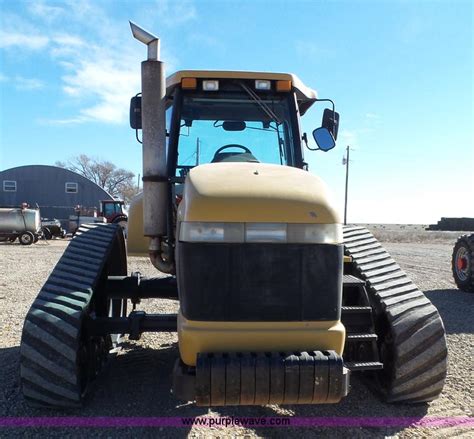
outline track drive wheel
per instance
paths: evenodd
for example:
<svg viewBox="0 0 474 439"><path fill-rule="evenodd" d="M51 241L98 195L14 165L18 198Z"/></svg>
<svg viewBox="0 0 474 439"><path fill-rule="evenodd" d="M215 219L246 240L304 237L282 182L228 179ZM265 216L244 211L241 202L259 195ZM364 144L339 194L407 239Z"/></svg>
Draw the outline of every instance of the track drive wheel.
<svg viewBox="0 0 474 439"><path fill-rule="evenodd" d="M107 275L127 275L126 253L123 235L120 227L113 224L95 224L81 226L33 303L25 319L20 348L20 372L22 391L26 400L30 405L43 407L66 408L80 406L89 388L90 383L99 373L107 357L112 344L110 336L91 336L87 333L84 321L87 316L109 316L113 307L111 302L104 294Z"/></svg>
<svg viewBox="0 0 474 439"><path fill-rule="evenodd" d="M374 310L375 327L378 338L379 353L384 366L382 370L376 372L377 388L388 402L405 403L418 403L430 401L437 398L443 389L447 371L447 350L444 325L436 308L424 294L416 286L401 269L377 240L367 229L360 227L344 227L344 244L346 254L352 257L355 273L365 281L369 299Z"/></svg>
<svg viewBox="0 0 474 439"><path fill-rule="evenodd" d="M126 215L118 215L113 221L114 224L119 224L123 231L125 238L127 238L128 218Z"/></svg>
<svg viewBox="0 0 474 439"><path fill-rule="evenodd" d="M474 234L464 235L459 237L454 247L452 257L452 271L455 282L459 289L468 292L474 292Z"/></svg>

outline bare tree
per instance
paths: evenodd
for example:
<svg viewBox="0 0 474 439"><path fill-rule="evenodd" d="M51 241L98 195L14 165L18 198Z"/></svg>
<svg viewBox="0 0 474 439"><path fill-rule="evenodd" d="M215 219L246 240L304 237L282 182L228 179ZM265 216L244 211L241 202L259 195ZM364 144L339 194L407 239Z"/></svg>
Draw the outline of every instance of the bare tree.
<svg viewBox="0 0 474 439"><path fill-rule="evenodd" d="M85 177L94 182L105 190L114 197L123 199L127 205L133 196L139 191L135 183L134 178L135 176L133 172L118 167L109 161L92 158L84 154L69 159L67 162L56 161L55 165L59 167L65 168L75 172Z"/></svg>

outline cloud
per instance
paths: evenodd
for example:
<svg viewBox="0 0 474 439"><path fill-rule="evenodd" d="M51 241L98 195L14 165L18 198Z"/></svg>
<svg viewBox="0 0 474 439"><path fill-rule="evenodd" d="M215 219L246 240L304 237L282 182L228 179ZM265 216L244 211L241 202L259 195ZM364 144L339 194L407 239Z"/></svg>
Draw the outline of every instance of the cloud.
<svg viewBox="0 0 474 439"><path fill-rule="evenodd" d="M84 59L74 65L70 74L63 76L63 91L68 95L77 99L87 99L93 98L97 103L80 110L81 121L96 120L109 123L122 123L128 115L128 104L130 99L140 88L139 63L135 62L129 64L126 60L102 57L97 55L88 60ZM76 118L73 123L77 123Z"/></svg>
<svg viewBox="0 0 474 439"><path fill-rule="evenodd" d="M33 78L27 78L20 76L10 77L0 72L0 82L8 82L18 90L37 90L45 87L45 83L39 79Z"/></svg>
<svg viewBox="0 0 474 439"><path fill-rule="evenodd" d="M183 0L179 1L173 0L156 0L156 3L159 14L166 17L166 23L171 26L183 24L184 23L196 19L197 15L196 9L193 1L189 0Z"/></svg>
<svg viewBox="0 0 474 439"><path fill-rule="evenodd" d="M0 36L0 47L37 50L49 55L54 63L64 70L59 86L77 109L76 114L57 120L47 121L41 118L40 123L57 125L74 124L96 121L108 123L120 123L126 120L130 98L140 89L140 56L144 53L131 49L135 43L130 36L127 22L121 26L111 20L101 7L87 0L75 0L58 3L50 3L43 1L29 4L28 10L31 16L21 16L10 14L4 23ZM44 87L44 83L37 79L17 76L9 79L16 88L23 90L34 90ZM54 28L49 24L56 19Z"/></svg>
<svg viewBox="0 0 474 439"><path fill-rule="evenodd" d="M85 122L84 118L79 116L79 117L68 118L64 119L53 119L55 120L40 118L36 121L42 125L56 126L61 125L68 125L81 124Z"/></svg>
<svg viewBox="0 0 474 439"><path fill-rule="evenodd" d="M43 32L29 20L26 17L6 12L2 10L0 17L0 48L7 49L17 48L27 50L39 50L45 48L49 43L49 37Z"/></svg>
<svg viewBox="0 0 474 439"><path fill-rule="evenodd" d="M3 24L0 33L0 48L15 47L39 51L50 57L53 64L61 70L60 80L57 84L66 98L65 102L69 108L76 108L75 112L57 120L39 120L43 124L61 125L85 123L95 121L112 124L124 122L128 118L129 99L140 90L140 63L145 56L146 50L141 44L132 39L128 23L123 20L117 21L112 18L103 3L86 0L63 0L61 3L42 1L28 4L27 13L21 16L12 14L6 19L2 18ZM155 0L150 6L145 22L173 26L189 22L197 17L196 8L192 1L179 1ZM22 78L17 78L17 88L34 90L45 85L37 80ZM176 63L173 52L165 47L162 53L167 62L167 71L173 70Z"/></svg>
<svg viewBox="0 0 474 439"><path fill-rule="evenodd" d="M36 0L28 3L28 8L31 13L36 16L50 23L54 21L64 14L65 12L64 8L63 8L57 4L51 5L44 2L45 1Z"/></svg>
<svg viewBox="0 0 474 439"><path fill-rule="evenodd" d="M44 88L45 84L44 82L38 79L34 78L25 78L20 76L16 76L14 79L14 83L16 88L20 90L36 90Z"/></svg>
<svg viewBox="0 0 474 439"><path fill-rule="evenodd" d="M63 58L69 56L74 58L79 55L78 51L82 48L87 48L87 43L83 39L77 36L68 34L59 34L52 37L51 42L50 53L53 57L58 58ZM63 62L59 63L62 64Z"/></svg>
<svg viewBox="0 0 474 439"><path fill-rule="evenodd" d="M66 35L60 37L54 37L50 53L59 60L59 65L66 71L61 78L63 91L65 95L76 101L81 107L76 116L55 121L51 121L52 124L75 124L95 121L113 124L122 123L128 119L129 104L130 98L140 91L140 64L146 52L140 44L137 51L137 42L130 37L127 33L123 40L115 40L107 46L103 47L74 36ZM172 55L168 56L165 50L166 67L168 71L173 70L176 62ZM60 46L55 45L60 40L64 44Z"/></svg>
<svg viewBox="0 0 474 439"><path fill-rule="evenodd" d="M64 33L63 34L59 34L54 36L52 40L55 44L63 46L77 47L81 47L87 44L84 40L77 36Z"/></svg>
<svg viewBox="0 0 474 439"><path fill-rule="evenodd" d="M45 47L49 44L49 38L45 36L41 35L34 35L22 33L14 32L9 32L1 29L0 34L0 48L12 48L17 46L22 49L35 50L43 49Z"/></svg>
<svg viewBox="0 0 474 439"><path fill-rule="evenodd" d="M348 145L352 147L354 147L358 146L358 135L357 131L353 130L342 129L339 134L339 138L338 140L346 145Z"/></svg>

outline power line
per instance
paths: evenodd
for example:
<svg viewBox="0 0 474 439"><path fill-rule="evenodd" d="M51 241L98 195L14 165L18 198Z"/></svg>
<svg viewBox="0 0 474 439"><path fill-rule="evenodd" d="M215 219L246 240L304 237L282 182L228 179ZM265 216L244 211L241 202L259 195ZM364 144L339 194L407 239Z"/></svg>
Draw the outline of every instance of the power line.
<svg viewBox="0 0 474 439"><path fill-rule="evenodd" d="M346 155L342 160L342 164L346 166L346 170L345 189L345 193L344 212L344 225L347 225L347 214L348 192L348 185L349 175L350 151L350 147L351 146L347 145L346 150Z"/></svg>

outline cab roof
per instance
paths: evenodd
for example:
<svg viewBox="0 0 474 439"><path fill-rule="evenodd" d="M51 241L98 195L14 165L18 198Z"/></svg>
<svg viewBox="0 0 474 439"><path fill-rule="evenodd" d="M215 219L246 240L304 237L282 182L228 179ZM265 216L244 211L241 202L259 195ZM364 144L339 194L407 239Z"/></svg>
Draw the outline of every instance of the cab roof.
<svg viewBox="0 0 474 439"><path fill-rule="evenodd" d="M304 85L303 83L296 75L288 73L260 72L238 71L197 70L184 70L175 72L166 79L167 94L168 96L179 83L180 85L182 78L217 79L235 79L287 80L291 81L293 89L295 92L300 112L302 116L317 99L317 95L316 91Z"/></svg>

